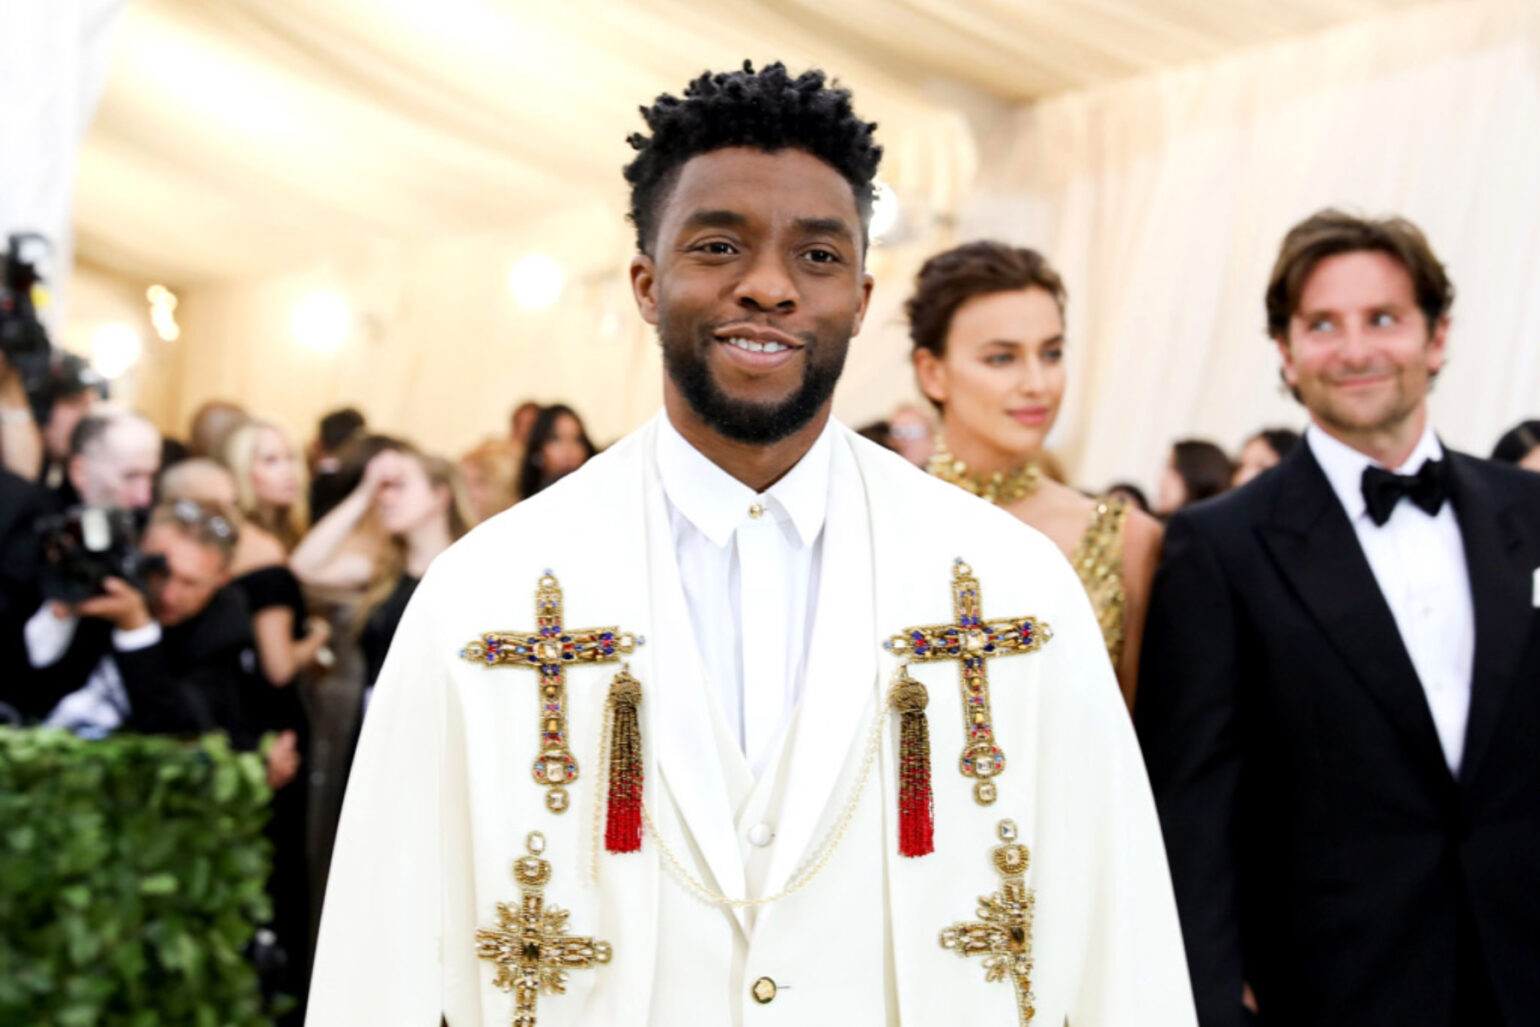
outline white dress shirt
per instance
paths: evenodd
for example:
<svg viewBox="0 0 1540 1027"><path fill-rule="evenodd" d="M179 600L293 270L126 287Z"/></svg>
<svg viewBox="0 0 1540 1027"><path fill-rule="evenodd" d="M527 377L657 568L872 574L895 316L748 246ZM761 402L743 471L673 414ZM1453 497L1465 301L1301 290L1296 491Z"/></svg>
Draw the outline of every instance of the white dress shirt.
<svg viewBox="0 0 1540 1027"><path fill-rule="evenodd" d="M1377 462L1311 424L1304 437L1347 514L1422 685L1448 766L1457 776L1461 762L1470 703L1475 639L1474 607L1463 542L1452 503L1447 502L1432 517L1409 500L1398 503L1384 526L1376 526L1367 511L1360 480L1366 467ZM1443 448L1429 426L1407 460L1398 468L1386 468L1401 474L1415 474L1425 461L1443 459Z"/></svg>
<svg viewBox="0 0 1540 1027"><path fill-rule="evenodd" d="M823 528L827 510L832 440L827 426L806 455L783 477L763 493L757 493L727 473L688 443L665 417L659 419L656 454L659 477L664 490L685 599L703 665L754 775L759 776L773 757L799 700L819 581Z"/></svg>

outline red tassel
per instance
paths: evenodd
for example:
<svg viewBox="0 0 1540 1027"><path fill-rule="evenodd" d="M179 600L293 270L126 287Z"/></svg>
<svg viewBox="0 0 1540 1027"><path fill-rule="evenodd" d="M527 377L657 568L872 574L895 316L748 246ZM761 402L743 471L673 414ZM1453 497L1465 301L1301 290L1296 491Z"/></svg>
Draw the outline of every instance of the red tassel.
<svg viewBox="0 0 1540 1027"><path fill-rule="evenodd" d="M921 857L934 852L934 804L931 780L928 721L925 712L929 696L923 684L907 676L906 668L901 668L892 692L892 704L901 713L899 756L899 854L906 857Z"/></svg>
<svg viewBox="0 0 1540 1027"><path fill-rule="evenodd" d="M643 771L642 747L638 710L642 695L640 683L623 669L612 682L609 697L611 728L605 845L607 851L614 853L637 852L641 847L642 825Z"/></svg>

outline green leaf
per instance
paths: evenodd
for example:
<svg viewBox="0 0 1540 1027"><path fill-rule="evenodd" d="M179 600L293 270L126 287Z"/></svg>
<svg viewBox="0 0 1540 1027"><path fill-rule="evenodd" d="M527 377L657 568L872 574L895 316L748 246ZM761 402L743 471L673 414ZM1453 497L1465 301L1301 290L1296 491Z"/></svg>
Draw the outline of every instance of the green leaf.
<svg viewBox="0 0 1540 1027"><path fill-rule="evenodd" d="M62 1008L55 1014L57 1023L62 1027L94 1027L98 1022L100 1011L95 1005L73 1005Z"/></svg>
<svg viewBox="0 0 1540 1027"><path fill-rule="evenodd" d="M259 756L231 750L226 739L214 735L193 744L174 739L122 735L89 743L57 730L0 728L0 959L0 1024L121 1027L185 1027L200 1022L216 1027L268 1027L272 1011L264 1008L256 974L243 955L256 924L271 913L264 887L271 865L271 844L262 836L270 799Z"/></svg>
<svg viewBox="0 0 1540 1027"><path fill-rule="evenodd" d="M240 771L232 764L226 763L221 765L216 769L214 779L214 798L217 803L222 805L230 802L238 794L240 783Z"/></svg>
<svg viewBox="0 0 1540 1027"><path fill-rule="evenodd" d="M24 824L13 828L7 832L7 842L9 847L18 852L27 852L31 850L36 838L36 832L33 827Z"/></svg>

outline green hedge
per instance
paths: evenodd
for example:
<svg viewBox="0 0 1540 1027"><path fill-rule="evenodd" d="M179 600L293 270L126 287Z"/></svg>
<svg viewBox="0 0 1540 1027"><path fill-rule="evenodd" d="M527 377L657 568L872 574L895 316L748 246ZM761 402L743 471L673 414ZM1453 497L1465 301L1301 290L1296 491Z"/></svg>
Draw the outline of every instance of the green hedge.
<svg viewBox="0 0 1540 1027"><path fill-rule="evenodd" d="M121 736L87 742L60 731L0 729L0 1024L69 1027L255 1027L266 1024L256 974L242 954L257 925L272 915L263 887L270 865L270 846L263 836L270 796L260 756L232 752L221 735L191 743L156 737Z"/></svg>

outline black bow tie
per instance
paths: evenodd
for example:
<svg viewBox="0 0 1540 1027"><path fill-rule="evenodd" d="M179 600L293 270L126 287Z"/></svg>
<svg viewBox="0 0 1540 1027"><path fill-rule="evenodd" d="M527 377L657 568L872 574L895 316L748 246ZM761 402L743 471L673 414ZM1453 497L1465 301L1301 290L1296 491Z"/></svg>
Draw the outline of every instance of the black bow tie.
<svg viewBox="0 0 1540 1027"><path fill-rule="evenodd" d="M1361 486L1368 514L1377 526L1382 526L1389 520L1394 509L1402 498L1408 498L1430 515L1436 515L1448 497L1447 462L1443 460L1427 460L1415 475L1401 475L1373 465L1364 469Z"/></svg>

